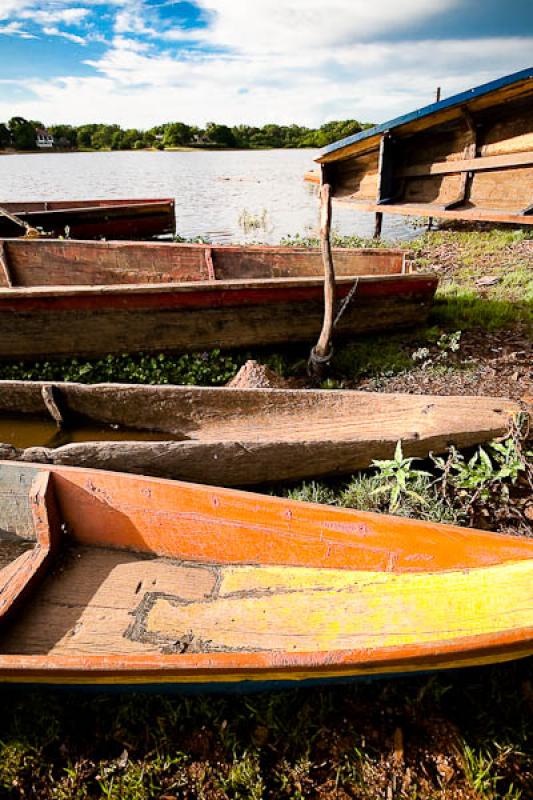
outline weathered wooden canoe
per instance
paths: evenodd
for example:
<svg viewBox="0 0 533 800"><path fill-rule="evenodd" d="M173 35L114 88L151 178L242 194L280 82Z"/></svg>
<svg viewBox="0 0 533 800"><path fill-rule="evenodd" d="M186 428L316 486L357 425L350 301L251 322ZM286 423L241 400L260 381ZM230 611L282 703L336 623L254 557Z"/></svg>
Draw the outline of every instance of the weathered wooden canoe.
<svg viewBox="0 0 533 800"><path fill-rule="evenodd" d="M323 681L477 665L527 656L533 652L533 540L304 503L226 489L74 468L0 463L0 564L0 682L172 687L182 689L254 689L315 680Z"/></svg>
<svg viewBox="0 0 533 800"><path fill-rule="evenodd" d="M320 172L317 170L309 170L304 173L304 181L312 183L320 184Z"/></svg>
<svg viewBox="0 0 533 800"><path fill-rule="evenodd" d="M465 220L533 225L533 67L445 99L327 146L317 160L322 166L324 183L330 184L333 197L361 210Z"/></svg>
<svg viewBox="0 0 533 800"><path fill-rule="evenodd" d="M90 385L0 381L0 458L105 469L230 486L348 473L368 467L373 458L390 458L399 439L407 455L426 456L430 451L442 452L450 443L462 448L486 441L505 433L519 405L503 398L422 396L360 392L271 389L246 389L106 384ZM64 424L58 431L55 419Z"/></svg>
<svg viewBox="0 0 533 800"><path fill-rule="evenodd" d="M6 217L1 215L1 208L14 214L21 220L51 236L58 237L65 236L68 229L68 237L75 239L148 239L166 234L175 234L175 201L171 199L105 199L105 200L21 202L0 202L0 237L16 237L24 234L24 230Z"/></svg>
<svg viewBox="0 0 533 800"><path fill-rule="evenodd" d="M15 239L0 241L0 290L0 358L79 354L86 355L154 350L179 351L217 347L238 347L315 339L321 328L323 312L323 268L319 250L285 247L217 247L168 243L84 242L49 240ZM338 298L345 298L357 281L355 295L335 331L338 336L419 324L428 315L438 281L434 274L406 273L403 250L355 249L335 251Z"/></svg>

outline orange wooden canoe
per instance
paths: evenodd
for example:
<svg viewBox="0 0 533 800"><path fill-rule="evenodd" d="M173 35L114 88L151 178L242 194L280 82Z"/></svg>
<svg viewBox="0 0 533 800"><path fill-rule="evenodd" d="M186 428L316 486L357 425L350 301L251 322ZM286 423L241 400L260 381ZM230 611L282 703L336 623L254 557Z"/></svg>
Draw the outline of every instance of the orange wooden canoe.
<svg viewBox="0 0 533 800"><path fill-rule="evenodd" d="M84 469L0 462L0 624L0 681L32 684L107 685L207 690L224 689L241 690L481 665L527 656L533 652L533 541L520 538L310 504L232 490Z"/></svg>
<svg viewBox="0 0 533 800"><path fill-rule="evenodd" d="M71 200L20 202L0 202L0 237L15 237L24 235L24 230L6 217L2 216L1 208L15 215L24 222L50 236L60 237L68 235L70 239L147 239L175 233L175 200L168 198L140 199Z"/></svg>
<svg viewBox="0 0 533 800"><path fill-rule="evenodd" d="M26 358L42 356L93 355L147 351L183 351L273 344L291 341L315 341L320 333L324 311L321 251L304 248L251 246L247 247L145 242L92 242L31 239L0 240L0 358ZM339 303L349 295L350 299L335 332L339 336L422 324L429 314L438 280L433 273L407 273L403 250L371 249L340 249L334 252Z"/></svg>

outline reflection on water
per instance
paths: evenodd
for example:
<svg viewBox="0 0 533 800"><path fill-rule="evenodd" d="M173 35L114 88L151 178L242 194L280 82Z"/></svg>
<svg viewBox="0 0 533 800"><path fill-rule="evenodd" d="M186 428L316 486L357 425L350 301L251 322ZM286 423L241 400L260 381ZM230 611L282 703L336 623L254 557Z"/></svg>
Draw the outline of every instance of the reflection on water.
<svg viewBox="0 0 533 800"><path fill-rule="evenodd" d="M20 448L39 446L50 447L57 447L71 443L97 441L158 441L181 440L188 437L174 435L170 433L131 429L123 427L107 425L86 420L77 421L74 425L59 430L54 422L50 419L27 415L1 415L0 420L0 442Z"/></svg>
<svg viewBox="0 0 533 800"><path fill-rule="evenodd" d="M318 150L303 150L155 152L48 153L0 156L0 201L59 199L80 199L124 197L176 197L177 233L187 238L202 235L217 243L242 242L263 242L275 244L285 235L318 235L318 186L302 181L304 172L314 167L313 160ZM374 214L357 212L345 207L334 207L334 228L342 234L373 235ZM404 239L413 237L417 232L406 219L392 215L384 215L383 238ZM264 219L264 225L248 226L242 224L243 219Z"/></svg>

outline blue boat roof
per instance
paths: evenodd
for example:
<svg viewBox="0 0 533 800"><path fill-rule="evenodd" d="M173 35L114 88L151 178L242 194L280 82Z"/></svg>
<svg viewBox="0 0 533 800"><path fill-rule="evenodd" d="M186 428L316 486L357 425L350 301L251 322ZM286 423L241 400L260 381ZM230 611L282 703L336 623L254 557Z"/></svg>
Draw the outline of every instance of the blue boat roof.
<svg viewBox="0 0 533 800"><path fill-rule="evenodd" d="M316 160L320 161L324 156L371 137L399 127L411 122L431 115L439 111L469 102L473 99L522 81L533 78L533 66L497 79L423 107L411 112L375 126L335 142L324 148Z"/></svg>

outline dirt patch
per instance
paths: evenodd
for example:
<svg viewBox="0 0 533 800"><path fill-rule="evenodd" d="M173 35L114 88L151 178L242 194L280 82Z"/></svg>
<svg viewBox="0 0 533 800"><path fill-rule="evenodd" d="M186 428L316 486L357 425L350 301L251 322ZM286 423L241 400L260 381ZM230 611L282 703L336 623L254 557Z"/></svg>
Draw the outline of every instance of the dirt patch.
<svg viewBox="0 0 533 800"><path fill-rule="evenodd" d="M475 330L462 333L460 351L442 360L437 348L429 347L428 366L415 368L409 371L390 376L383 375L364 379L355 384L354 388L373 391L377 389L387 392L405 392L417 394L506 396L512 399L533 402L533 345L526 331L518 329L490 332Z"/></svg>
<svg viewBox="0 0 533 800"><path fill-rule="evenodd" d="M240 369L233 379L228 382L227 386L233 388L287 388L289 384L288 381L281 377L269 367L254 360L248 360Z"/></svg>

